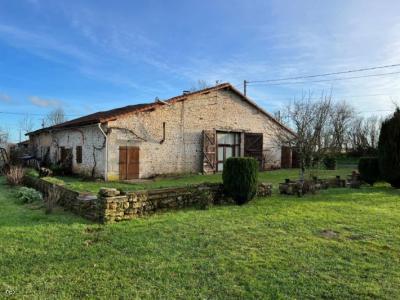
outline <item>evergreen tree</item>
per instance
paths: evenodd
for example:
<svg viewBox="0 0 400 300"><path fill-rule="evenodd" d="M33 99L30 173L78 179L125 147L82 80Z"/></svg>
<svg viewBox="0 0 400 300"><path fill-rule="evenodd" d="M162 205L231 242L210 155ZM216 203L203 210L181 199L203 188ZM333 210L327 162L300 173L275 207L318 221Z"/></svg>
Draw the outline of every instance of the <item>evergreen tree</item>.
<svg viewBox="0 0 400 300"><path fill-rule="evenodd" d="M400 188L400 110L398 107L392 117L385 120L382 124L378 145L378 151L379 165L382 179L386 181L396 188Z"/></svg>

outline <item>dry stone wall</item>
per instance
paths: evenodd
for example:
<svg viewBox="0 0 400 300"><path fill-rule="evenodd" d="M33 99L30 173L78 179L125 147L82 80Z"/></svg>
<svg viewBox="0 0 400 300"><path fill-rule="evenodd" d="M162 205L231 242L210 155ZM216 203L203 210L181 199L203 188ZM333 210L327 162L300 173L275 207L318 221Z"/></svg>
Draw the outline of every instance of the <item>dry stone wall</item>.
<svg viewBox="0 0 400 300"><path fill-rule="evenodd" d="M190 207L204 208L211 204L230 204L234 203L232 199L224 194L224 189L222 184L203 184L176 188L167 188L144 191L139 191L124 193L121 194L117 189L102 189L99 194L100 204L101 209L104 213L101 220L105 223L117 221L128 220L137 217L162 211L175 210ZM262 197L272 196L272 185L264 183L260 183L257 196Z"/></svg>
<svg viewBox="0 0 400 300"><path fill-rule="evenodd" d="M104 223L127 220L154 213L191 207L204 208L211 204L229 204L234 202L224 194L223 185L217 183L211 184L211 183L181 187L173 188L166 188L150 190L144 190L124 193L116 189L102 188L99 192L98 197L89 197L61 186L55 185L42 179L29 176L25 176L24 180L24 184L40 191L46 195L50 189L55 188L59 190L61 195L60 200L58 204L62 206L67 210L93 221ZM272 188L271 184L261 183L258 189L258 196L261 197L271 196Z"/></svg>
<svg viewBox="0 0 400 300"><path fill-rule="evenodd" d="M65 208L65 209L92 221L100 221L101 212L98 208L98 201L96 197L88 197L81 195L77 192L71 190L59 185L55 185L49 182L42 179L29 176L24 176L24 184L29 187L33 188L41 192L44 196L48 194L51 189L57 189L60 194L60 198L57 204Z"/></svg>

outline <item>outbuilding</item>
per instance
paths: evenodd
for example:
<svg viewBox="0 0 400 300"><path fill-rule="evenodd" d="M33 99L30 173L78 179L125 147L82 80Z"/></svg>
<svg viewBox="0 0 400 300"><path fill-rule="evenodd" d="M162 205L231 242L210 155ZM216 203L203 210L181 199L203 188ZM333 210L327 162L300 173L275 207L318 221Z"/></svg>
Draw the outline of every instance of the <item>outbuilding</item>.
<svg viewBox="0 0 400 300"><path fill-rule="evenodd" d="M286 168L291 166L291 150L280 143L279 135L294 135L294 133L230 84L225 83L194 92L187 92L164 101L157 99L152 103L138 104L92 114L29 133L30 145L36 157L47 164L64 163L68 161L73 172L87 176L101 177L107 180L128 180L162 175L184 173L211 173L223 171L223 162L231 156L250 156L257 159L261 169L278 168L283 164Z"/></svg>

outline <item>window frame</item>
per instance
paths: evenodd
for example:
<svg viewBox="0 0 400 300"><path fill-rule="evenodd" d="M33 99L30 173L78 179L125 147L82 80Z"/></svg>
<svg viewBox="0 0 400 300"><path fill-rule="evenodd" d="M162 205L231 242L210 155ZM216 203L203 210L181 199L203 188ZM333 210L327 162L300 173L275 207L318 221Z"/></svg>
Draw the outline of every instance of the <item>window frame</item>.
<svg viewBox="0 0 400 300"><path fill-rule="evenodd" d="M233 132L221 131L217 131L216 133L217 137L216 138L217 142L216 149L216 168L217 172L223 171L219 168L220 164L225 162L227 158L226 157L226 150L227 148L231 148L232 155L229 157L240 157L241 153L240 154L241 138L241 133L232 131ZM222 144L218 143L218 134L233 134L234 136L234 140L233 144ZM222 159L220 157L219 152L219 148L221 147L223 148Z"/></svg>

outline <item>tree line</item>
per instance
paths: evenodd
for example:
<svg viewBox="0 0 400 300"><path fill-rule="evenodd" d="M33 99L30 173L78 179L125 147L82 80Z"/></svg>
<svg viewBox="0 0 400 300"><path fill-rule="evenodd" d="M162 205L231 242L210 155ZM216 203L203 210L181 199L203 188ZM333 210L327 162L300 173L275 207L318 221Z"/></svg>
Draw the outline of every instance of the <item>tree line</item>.
<svg viewBox="0 0 400 300"><path fill-rule="evenodd" d="M344 101L340 102L333 102L331 94L322 93L318 100L314 100L313 93L303 93L301 97L292 101L285 106L282 111L275 115L282 123L293 129L296 134L296 137L289 134L276 134L277 142L282 145L289 145L297 152L300 166L303 170L319 163L326 155L336 155L340 153L345 153L356 156L372 155L376 155L382 119L376 116L371 116L367 117L357 114L353 106Z"/></svg>

